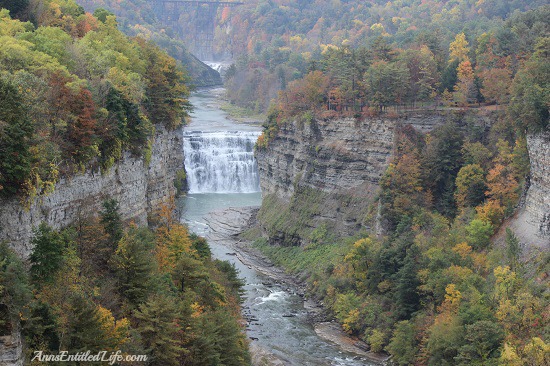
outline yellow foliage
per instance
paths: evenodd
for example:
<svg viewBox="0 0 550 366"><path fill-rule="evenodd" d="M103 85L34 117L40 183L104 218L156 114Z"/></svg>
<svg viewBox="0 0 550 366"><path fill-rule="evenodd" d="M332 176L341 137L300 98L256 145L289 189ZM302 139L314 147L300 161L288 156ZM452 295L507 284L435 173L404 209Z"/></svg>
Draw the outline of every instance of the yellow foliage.
<svg viewBox="0 0 550 366"><path fill-rule="evenodd" d="M191 316L193 318L197 318L201 316L204 311L204 307L199 304L200 303L194 302L191 306L192 313Z"/></svg>
<svg viewBox="0 0 550 366"><path fill-rule="evenodd" d="M462 297L461 293L460 292L456 287L454 284L448 284L446 288L445 300L453 305L458 305Z"/></svg>
<svg viewBox="0 0 550 366"><path fill-rule="evenodd" d="M521 359L518 355L514 347L508 343L504 343L504 347L499 360L499 365L504 366L523 366L523 363Z"/></svg>
<svg viewBox="0 0 550 366"><path fill-rule="evenodd" d="M550 344L546 343L542 339L538 337L533 337L530 341L524 348L523 352L525 365L531 365L536 366L541 365L550 365Z"/></svg>
<svg viewBox="0 0 550 366"><path fill-rule="evenodd" d="M452 249L455 253L459 254L462 259L466 259L471 253L472 251L472 247L467 244L466 242L463 242L458 244Z"/></svg>
<svg viewBox="0 0 550 366"><path fill-rule="evenodd" d="M100 326L103 331L104 335L109 341L112 348L111 350L116 350L118 349L129 340L129 328L130 324L126 317L116 321L110 310L107 309L101 306L98 306L98 310L99 316Z"/></svg>
<svg viewBox="0 0 550 366"><path fill-rule="evenodd" d="M461 34L457 34L454 41L450 43L449 49L450 53L449 61L450 63L458 59L460 62L469 60L468 54L469 50L468 43L464 33L459 33Z"/></svg>
<svg viewBox="0 0 550 366"><path fill-rule="evenodd" d="M504 216L504 209L498 200L489 199L483 204L477 207L476 208L477 218L485 222L491 223L494 227L498 227Z"/></svg>
<svg viewBox="0 0 550 366"><path fill-rule="evenodd" d="M353 331L355 324L358 322L359 318L359 310L357 309L353 309L349 311L347 315L344 319L342 326L345 331L349 333Z"/></svg>

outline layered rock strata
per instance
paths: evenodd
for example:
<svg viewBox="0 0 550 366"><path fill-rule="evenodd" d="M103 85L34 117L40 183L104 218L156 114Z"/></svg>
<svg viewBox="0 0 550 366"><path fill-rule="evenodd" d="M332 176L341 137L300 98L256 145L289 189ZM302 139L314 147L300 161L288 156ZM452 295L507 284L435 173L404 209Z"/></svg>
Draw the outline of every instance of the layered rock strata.
<svg viewBox="0 0 550 366"><path fill-rule="evenodd" d="M81 216L96 215L101 211L102 203L105 199L112 198L118 201L121 215L124 220L134 220L141 225L147 223L147 216L155 207L167 197L175 193L174 181L177 171L183 168L182 130L168 131L162 126L156 126L156 133L153 141L150 161L147 163L143 157L136 157L128 153L107 172L102 173L98 170L89 170L81 174L60 179L52 194L38 198L28 207L23 207L18 199L0 200L0 240L4 240L23 258L27 258L31 252L31 241L33 229L43 222L57 229L70 225Z"/></svg>

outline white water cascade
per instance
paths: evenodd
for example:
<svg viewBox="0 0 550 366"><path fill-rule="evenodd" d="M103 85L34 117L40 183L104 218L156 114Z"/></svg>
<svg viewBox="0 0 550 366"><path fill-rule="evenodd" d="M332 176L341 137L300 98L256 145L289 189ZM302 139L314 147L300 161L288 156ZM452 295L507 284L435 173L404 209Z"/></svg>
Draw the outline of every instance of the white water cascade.
<svg viewBox="0 0 550 366"><path fill-rule="evenodd" d="M184 144L185 164L189 189L189 193L251 193L260 191L257 163L254 157L254 145L260 133L255 131L228 131L220 132L188 131L184 134Z"/></svg>

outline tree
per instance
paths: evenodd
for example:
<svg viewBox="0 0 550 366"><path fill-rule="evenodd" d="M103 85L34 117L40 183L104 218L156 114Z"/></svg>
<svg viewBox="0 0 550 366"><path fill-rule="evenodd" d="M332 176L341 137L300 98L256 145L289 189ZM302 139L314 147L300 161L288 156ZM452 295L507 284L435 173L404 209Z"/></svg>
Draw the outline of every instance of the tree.
<svg viewBox="0 0 550 366"><path fill-rule="evenodd" d="M485 197L486 186L484 178L484 170L477 164L470 164L462 167L458 173L456 180L456 185L457 189L455 195L459 207L474 207L482 203Z"/></svg>
<svg viewBox="0 0 550 366"><path fill-rule="evenodd" d="M417 274L416 256L418 256L418 249L413 245L408 249L403 265L397 274L396 299L396 304L398 316L401 319L408 319L413 313L419 309L420 305L420 296L418 292L418 287L420 284Z"/></svg>
<svg viewBox="0 0 550 366"><path fill-rule="evenodd" d="M468 57L469 50L468 43L466 37L464 33L460 33L456 35L456 36L454 41L450 43L449 50L450 54L449 59L449 63L454 62L456 59L460 62L469 61L469 55Z"/></svg>
<svg viewBox="0 0 550 366"><path fill-rule="evenodd" d="M476 89L475 91L474 76L472 66L469 60L465 60L458 65L457 72L457 76L458 80L457 84L455 84L453 96L455 101L462 106L466 106L471 103L475 101Z"/></svg>
<svg viewBox="0 0 550 366"><path fill-rule="evenodd" d="M531 57L517 73L512 84L510 106L508 110L509 118L522 128L532 132L546 131L549 127L550 83L550 36L539 40L536 46L536 50Z"/></svg>
<svg viewBox="0 0 550 366"><path fill-rule="evenodd" d="M29 0L0 0L0 8L5 8L9 10L11 14L17 16L17 14L23 10L28 6L29 2Z"/></svg>
<svg viewBox="0 0 550 366"><path fill-rule="evenodd" d="M72 353L83 352L89 350L93 353L105 349L106 346L103 331L101 327L100 315L95 304L90 300L79 294L75 294L68 300L70 304L68 316L67 332L62 334L61 343L61 348Z"/></svg>
<svg viewBox="0 0 550 366"><path fill-rule="evenodd" d="M151 233L144 229L131 228L118 243L118 247L113 257L113 263L120 293L130 302L130 304L136 306L147 300L151 287L151 283L156 264L152 253L154 246L154 238Z"/></svg>
<svg viewBox="0 0 550 366"><path fill-rule="evenodd" d="M393 62L389 63L385 61L377 61L370 66L365 76L365 82L368 88L370 100L381 109L386 106L404 103L407 93L409 85L408 83L409 75L407 67L401 62Z"/></svg>
<svg viewBox="0 0 550 366"><path fill-rule="evenodd" d="M119 207L118 202L114 199L107 199L102 203L103 209L101 213L101 222L103 226L105 231L110 237L111 244L115 247L123 236L124 235L122 219L119 212Z"/></svg>
<svg viewBox="0 0 550 366"><path fill-rule="evenodd" d="M184 73L177 65L175 60L162 52L153 44L138 40L142 48L143 56L147 62L147 66L145 74L146 82L146 88L145 92L146 98L144 102L150 120L157 124L164 124L167 128L173 129L179 126L183 123L183 119L191 109L191 105L186 98L189 96L189 90L186 85L187 77Z"/></svg>
<svg viewBox="0 0 550 366"><path fill-rule="evenodd" d="M6 335L10 330L12 321L18 320L23 311L23 307L28 304L32 295L29 284L28 275L21 260L17 256L15 252L4 242L0 242L0 331L0 335Z"/></svg>
<svg viewBox="0 0 550 366"><path fill-rule="evenodd" d="M178 343L178 334L181 330L179 324L178 309L177 304L174 299L164 295L157 294L151 297L144 303L139 306L139 310L134 311L134 316L137 322L137 330L140 334L144 345L147 351L151 357L150 364L155 366L172 365L179 365L178 359L185 350Z"/></svg>
<svg viewBox="0 0 550 366"><path fill-rule="evenodd" d="M482 320L466 326L465 333L466 344L460 347L457 360L465 364L473 364L480 361L483 363L487 362L491 358L495 358L499 356L499 350L504 339L504 332L501 326L497 323L490 321Z"/></svg>
<svg viewBox="0 0 550 366"><path fill-rule="evenodd" d="M70 155L77 163L82 164L87 162L96 155L93 138L95 134L96 126L97 122L95 118L95 113L96 107L93 101L90 91L86 89L80 89L77 95L74 96L70 104L71 111L75 117L68 125L67 132L67 141L69 142L68 151Z"/></svg>
<svg viewBox="0 0 550 366"><path fill-rule="evenodd" d="M516 271L519 264L520 257L521 253L520 243L518 238L510 228L506 228L506 236L505 240L506 244L506 254L510 267L512 271Z"/></svg>
<svg viewBox="0 0 550 366"><path fill-rule="evenodd" d="M414 325L411 321L405 320L397 323L393 332L393 336L390 341L389 345L386 347L397 363L398 364L404 366L413 364L418 350L417 339L416 341L417 333Z"/></svg>
<svg viewBox="0 0 550 366"><path fill-rule="evenodd" d="M435 129L427 140L426 148L423 154L421 167L422 165L423 186L433 195L435 208L441 213L451 218L455 214L456 206L454 201L455 183L456 176L461 167L462 159L461 149L463 140L463 136L457 125L451 121L442 126Z"/></svg>
<svg viewBox="0 0 550 366"><path fill-rule="evenodd" d="M63 262L63 255L65 247L65 242L63 238L58 232L54 231L44 223L41 223L37 230L34 231L34 236L32 240L33 251L30 257L31 265L31 275L35 283L44 283L51 282L55 277Z"/></svg>
<svg viewBox="0 0 550 366"><path fill-rule="evenodd" d="M474 248L479 250L484 249L489 245L491 237L494 231L493 227L490 223L477 219L475 219L470 222L470 224L466 227L468 243Z"/></svg>
<svg viewBox="0 0 550 366"><path fill-rule="evenodd" d="M2 103L0 110L0 195L9 196L17 193L21 193L29 176L31 171L30 156L30 139L33 133L33 127L31 121L28 119L26 109L23 104L23 100L15 85L1 77L0 80L0 99Z"/></svg>
<svg viewBox="0 0 550 366"><path fill-rule="evenodd" d="M486 101L499 104L503 104L508 101L509 89L511 82L511 74L510 70L503 68L493 68L481 72L480 77L481 75L483 86L481 92Z"/></svg>

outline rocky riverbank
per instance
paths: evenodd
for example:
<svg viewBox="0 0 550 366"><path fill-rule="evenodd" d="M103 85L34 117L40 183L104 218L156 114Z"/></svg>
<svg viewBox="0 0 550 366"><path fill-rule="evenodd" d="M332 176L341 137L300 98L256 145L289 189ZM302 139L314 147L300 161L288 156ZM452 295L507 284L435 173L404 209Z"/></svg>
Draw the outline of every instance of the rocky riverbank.
<svg viewBox="0 0 550 366"><path fill-rule="evenodd" d="M242 208L230 208L225 210L212 212L205 218L210 228L207 238L210 243L222 244L245 265L268 277L271 281L284 287L287 292L294 293L303 298L305 309L308 313L308 319L313 325L317 334L321 337L337 345L344 351L363 357L376 364L384 364L387 359L385 355L368 352L368 346L363 342L345 333L339 324L331 320L324 308L315 300L307 297L305 283L276 266L264 255L252 246L251 242L242 238L241 234L254 223L258 207L244 207ZM253 360L253 365L287 365L285 361L278 358L253 340L250 349ZM247 313L245 308L245 319Z"/></svg>

